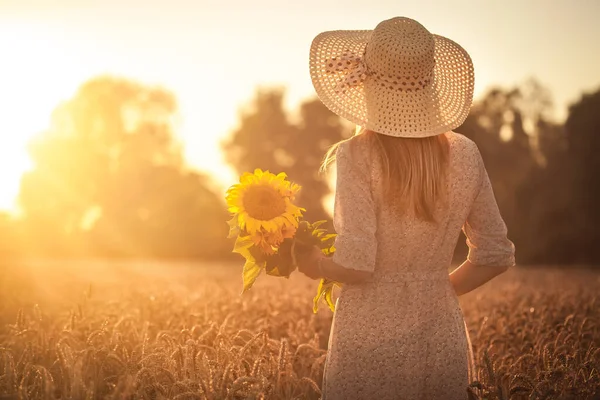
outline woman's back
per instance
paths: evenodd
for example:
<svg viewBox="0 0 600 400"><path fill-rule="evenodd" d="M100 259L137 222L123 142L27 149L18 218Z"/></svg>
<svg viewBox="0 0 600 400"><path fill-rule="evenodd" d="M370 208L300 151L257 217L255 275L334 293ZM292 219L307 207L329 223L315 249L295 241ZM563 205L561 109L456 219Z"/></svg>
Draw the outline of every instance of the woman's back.
<svg viewBox="0 0 600 400"><path fill-rule="evenodd" d="M367 139L356 137L340 145L337 152L337 177L334 223L338 235L334 260L348 268L373 271L370 281L357 284L345 284L338 300L330 341L325 384L327 396L336 399L364 398L360 393L376 398L465 399L466 387L474 371L470 342L456 295L449 280L448 269L463 223L470 249L469 258L474 264L507 265L513 263L513 245L506 237L506 228L500 216L482 160L476 145L466 137L451 132L446 134L449 146L449 164L447 170L447 202L438 204L435 214L437 222L427 222L411 214L399 214L393 202L383 201L379 183L382 179L382 168ZM336 329L336 325L352 329Z"/></svg>
<svg viewBox="0 0 600 400"><path fill-rule="evenodd" d="M474 264L497 265L511 265L514 252L512 244L506 237L506 227L499 213L482 159L475 143L461 134L450 132L446 134L449 147L449 164L447 170L447 201L438 202L435 215L437 222L427 222L408 212L400 216L394 202L383 201L379 184L382 180L382 167L368 140L361 140L357 137L344 144L338 152L338 161L341 157L342 169L345 157L359 169L371 171L369 187L374 205L375 213L369 213L369 206L355 202L359 196L361 180L351 177L341 178L339 184L350 184L354 188L338 190L337 207L344 201L344 210L338 210L336 225L341 225L341 229L353 229L348 225L351 219L343 215L350 213L356 218L350 225L363 225L360 229L374 231L373 242L360 244L373 247L377 265L374 269L374 280L379 275L395 272L425 276L446 276L461 229L464 225L470 249L469 258ZM352 202L345 202L342 195L352 196Z"/></svg>

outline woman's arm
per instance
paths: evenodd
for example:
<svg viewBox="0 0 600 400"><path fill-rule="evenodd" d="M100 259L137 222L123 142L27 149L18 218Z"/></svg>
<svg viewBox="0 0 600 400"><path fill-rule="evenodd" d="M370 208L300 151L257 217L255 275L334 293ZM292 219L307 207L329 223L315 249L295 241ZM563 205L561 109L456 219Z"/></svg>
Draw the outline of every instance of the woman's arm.
<svg viewBox="0 0 600 400"><path fill-rule="evenodd" d="M450 281L457 295L460 296L469 292L477 288L497 276L507 271L510 266L505 266L501 267L495 266L480 266L472 264L468 259L450 274Z"/></svg>
<svg viewBox="0 0 600 400"><path fill-rule="evenodd" d="M478 149L476 152L481 175L479 191L472 205L468 216L463 226L463 230L466 236L469 249L467 260L458 268L450 274L450 280L458 296L465 294L482 285L504 272L515 264L515 251L514 244L507 238L507 228L500 214L489 177Z"/></svg>
<svg viewBox="0 0 600 400"><path fill-rule="evenodd" d="M298 270L313 279L327 278L337 282L354 284L362 282L368 279L372 275L371 271L358 270L346 268L333 261L332 258L324 256L316 246L310 251L297 254Z"/></svg>
<svg viewBox="0 0 600 400"><path fill-rule="evenodd" d="M339 282L352 284L356 283L360 283L370 278L373 273L369 271L355 270L346 268L336 263L331 258L325 258L319 262L320 264L323 277Z"/></svg>
<svg viewBox="0 0 600 400"><path fill-rule="evenodd" d="M314 279L325 277L343 283L356 283L367 279L375 269L377 249L377 241L376 237L377 225L376 208L372 193L371 180L372 163L370 159L370 149L360 137L355 137L349 141L343 142L336 150L336 187L335 191L333 223L336 234L334 245L336 249L331 258L326 257L316 248L298 252L309 254L309 260L305 263L298 261L299 270Z"/></svg>

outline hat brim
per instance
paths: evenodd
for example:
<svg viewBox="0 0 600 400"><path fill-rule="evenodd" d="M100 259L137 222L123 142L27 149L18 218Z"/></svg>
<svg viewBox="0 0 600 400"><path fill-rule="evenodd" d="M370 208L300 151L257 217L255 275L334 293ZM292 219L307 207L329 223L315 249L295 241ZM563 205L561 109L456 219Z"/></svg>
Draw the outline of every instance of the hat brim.
<svg viewBox="0 0 600 400"><path fill-rule="evenodd" d="M319 34L312 42L310 52L310 72L313 85L319 98L327 108L339 116L365 128L387 135L403 137L429 137L450 131L461 125L467 117L473 100L474 80L474 69L470 56L462 47L450 39L437 35L433 35L435 46L435 63L431 82L424 88L416 92L401 91L378 84L371 77L367 77L364 82L340 92L336 91L336 87L343 77L343 73L330 73L325 70L328 60L346 53L350 53L362 56L373 31L368 29L355 31L330 31Z"/></svg>

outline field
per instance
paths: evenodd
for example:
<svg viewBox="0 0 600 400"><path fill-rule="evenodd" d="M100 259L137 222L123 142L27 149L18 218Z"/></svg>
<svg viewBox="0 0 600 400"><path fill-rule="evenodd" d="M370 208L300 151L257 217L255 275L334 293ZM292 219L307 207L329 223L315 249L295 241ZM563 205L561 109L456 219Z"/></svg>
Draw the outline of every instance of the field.
<svg viewBox="0 0 600 400"><path fill-rule="evenodd" d="M133 263L89 262L22 263L0 266L0 399L24 398L99 399L139 398L144 399L318 399L332 313L324 307L316 315L312 313L311 304L315 283L295 274L290 280L265 277L246 295L240 297L241 281L239 266L141 262ZM514 269L459 299L468 325L478 365L478 376L471 389L471 398L502 399L600 399L600 274L580 269L561 271L548 268Z"/></svg>

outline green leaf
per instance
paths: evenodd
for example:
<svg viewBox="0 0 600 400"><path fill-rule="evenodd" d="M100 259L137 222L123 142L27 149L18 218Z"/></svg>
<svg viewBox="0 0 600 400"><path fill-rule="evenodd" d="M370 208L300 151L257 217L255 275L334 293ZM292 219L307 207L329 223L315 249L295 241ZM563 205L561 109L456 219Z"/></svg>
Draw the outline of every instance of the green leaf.
<svg viewBox="0 0 600 400"><path fill-rule="evenodd" d="M275 266L268 270L266 270L266 274L269 275L278 277L282 277L289 278L289 275L286 275L281 272L277 266Z"/></svg>
<svg viewBox="0 0 600 400"><path fill-rule="evenodd" d="M273 266L271 267L267 267L265 270L266 274L268 275L280 277L282 276L280 272L279 271L277 266Z"/></svg>
<svg viewBox="0 0 600 400"><path fill-rule="evenodd" d="M334 285L332 284L325 292L324 294L325 300L327 303L331 311L334 312L335 310L335 305L333 301L332 294L333 296L333 289Z"/></svg>
<svg viewBox="0 0 600 400"><path fill-rule="evenodd" d="M228 221L227 222L229 226L229 232L227 238L233 238L239 236L240 232L240 228L238 224L238 214L234 215L232 219Z"/></svg>
<svg viewBox="0 0 600 400"><path fill-rule="evenodd" d="M325 229L316 229L311 233L315 236L320 237L327 232Z"/></svg>
<svg viewBox="0 0 600 400"><path fill-rule="evenodd" d="M261 249L253 244L251 246L247 248L247 252L258 262L259 261L265 261L268 259L268 255L264 253Z"/></svg>
<svg viewBox="0 0 600 400"><path fill-rule="evenodd" d="M242 293L244 293L251 288L258 277L262 271L265 265L265 262L257 263L253 260L249 260L247 259L243 269L243 289Z"/></svg>
<svg viewBox="0 0 600 400"><path fill-rule="evenodd" d="M335 248L332 244L331 246L323 249L323 253L327 256L332 256L335 251Z"/></svg>
<svg viewBox="0 0 600 400"><path fill-rule="evenodd" d="M292 272L295 271L295 267L288 262L284 261L282 258L275 255L277 261L270 262L270 260L267 260L265 270L267 274L273 276L289 278Z"/></svg>
<svg viewBox="0 0 600 400"><path fill-rule="evenodd" d="M324 279L321 279L318 286L317 291L317 295L314 297L313 302L313 313L317 313L318 311L318 306L320 301L323 296L323 293Z"/></svg>
<svg viewBox="0 0 600 400"><path fill-rule="evenodd" d="M234 245L233 253L238 253L243 255L246 257L245 253L249 253L249 249L254 243L251 238L250 236L238 236Z"/></svg>
<svg viewBox="0 0 600 400"><path fill-rule="evenodd" d="M330 280L322 278L317 289L317 294L313 300L313 312L317 314L320 301L323 298L333 313L335 310L335 305L333 301L333 288L336 286L341 286L341 284L337 282Z"/></svg>
<svg viewBox="0 0 600 400"><path fill-rule="evenodd" d="M322 225L326 223L328 221L326 220L315 221L311 226L311 228L314 230L318 228Z"/></svg>
<svg viewBox="0 0 600 400"><path fill-rule="evenodd" d="M313 235L313 231L309 229L307 230L297 231L294 238L296 242L301 243L305 245L315 245L321 248L320 244L320 240L317 236Z"/></svg>
<svg viewBox="0 0 600 400"><path fill-rule="evenodd" d="M328 234L323 236L320 238L322 242L325 242L329 240L336 239L334 238L338 235L334 233L330 234Z"/></svg>

